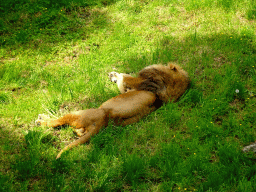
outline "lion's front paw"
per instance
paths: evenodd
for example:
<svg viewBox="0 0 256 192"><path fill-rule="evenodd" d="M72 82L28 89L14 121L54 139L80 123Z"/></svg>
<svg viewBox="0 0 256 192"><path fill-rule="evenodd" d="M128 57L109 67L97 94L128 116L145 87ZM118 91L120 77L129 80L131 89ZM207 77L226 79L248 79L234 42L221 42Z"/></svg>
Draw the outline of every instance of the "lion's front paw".
<svg viewBox="0 0 256 192"><path fill-rule="evenodd" d="M110 81L116 83L117 83L119 77L119 73L115 72L110 72L109 75Z"/></svg>

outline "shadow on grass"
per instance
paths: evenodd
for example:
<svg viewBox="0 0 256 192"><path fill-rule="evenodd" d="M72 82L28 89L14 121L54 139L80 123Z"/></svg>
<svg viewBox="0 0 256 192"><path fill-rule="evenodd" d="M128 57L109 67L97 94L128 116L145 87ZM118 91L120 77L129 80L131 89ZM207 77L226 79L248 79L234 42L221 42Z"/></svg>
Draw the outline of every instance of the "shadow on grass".
<svg viewBox="0 0 256 192"><path fill-rule="evenodd" d="M32 183L40 181L48 181L47 188L52 191L57 190L63 188L65 181L65 174L69 173L71 163L67 160L56 161L55 156L50 156L50 152L54 145L54 138L48 133L32 130L34 131L28 131L24 138L25 143L21 142L20 145L13 150L8 149L12 146L15 140L15 146L19 144L18 140L15 136L6 138L0 141L4 141L5 145L0 144L5 147L9 150L3 152L2 156L8 155L9 156L11 152L13 158L5 159L5 163L4 172L8 172L8 170L12 170L12 173L7 175L3 174L0 175L0 181L1 185L0 189L9 189L6 191L15 191L18 189L26 191L30 190L35 189ZM0 133L5 136L8 132L1 130Z"/></svg>
<svg viewBox="0 0 256 192"><path fill-rule="evenodd" d="M102 7L110 5L118 1L119 0L90 0L86 1L76 0L71 1L69 0L58 0L52 1L48 0L40 1L22 1L9 0L1 2L0 8L0 14L2 18L0 21L0 45L1 45L8 49L22 45L23 47L27 47L39 49L48 49L57 43L62 42L74 41L78 39L86 39L90 34L95 32L95 28L98 30L107 27L110 23L106 12L102 11ZM47 44L45 47L42 45Z"/></svg>
<svg viewBox="0 0 256 192"><path fill-rule="evenodd" d="M16 161L17 160L19 155L20 150L21 152L24 145L24 144L22 140L20 140L20 137L16 135L5 127L4 126L0 126L0 144L1 148L0 157L1 166L0 181L0 190L3 191L15 191L16 187L12 185L16 182L15 181L16 177L14 173L16 171L12 166ZM14 171L11 173L8 171L10 170Z"/></svg>

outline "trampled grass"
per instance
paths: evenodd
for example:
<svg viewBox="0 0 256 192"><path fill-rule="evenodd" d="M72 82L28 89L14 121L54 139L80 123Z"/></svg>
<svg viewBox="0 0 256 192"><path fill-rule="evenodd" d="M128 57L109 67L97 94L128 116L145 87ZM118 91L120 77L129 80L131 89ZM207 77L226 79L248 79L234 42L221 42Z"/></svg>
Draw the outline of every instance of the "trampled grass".
<svg viewBox="0 0 256 192"><path fill-rule="evenodd" d="M88 1L84 0L34 1L19 1L9 0L0 3L0 59L0 147L0 191L244 191L256 191L256 176L255 153L243 153L241 149L256 140L255 124L256 64L256 3L252 0L159 0L155 1L117 0L113 1L109 0ZM56 155L60 149L76 139L70 128L56 129L35 126L34 121L41 112L57 117L70 111L96 107L110 98L119 94L117 87L108 80L107 74L112 71L135 74L146 66L159 63L165 64L170 61L178 63L189 73L192 83L190 90L176 103L167 104L135 124L124 127L118 127L111 124L92 139L89 143L64 153L61 159L55 160Z"/></svg>

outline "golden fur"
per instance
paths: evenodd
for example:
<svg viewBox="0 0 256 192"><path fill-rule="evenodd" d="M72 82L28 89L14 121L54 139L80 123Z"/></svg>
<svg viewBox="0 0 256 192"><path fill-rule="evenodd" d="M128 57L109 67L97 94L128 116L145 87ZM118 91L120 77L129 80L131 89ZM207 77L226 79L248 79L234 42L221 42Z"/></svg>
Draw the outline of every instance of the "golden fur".
<svg viewBox="0 0 256 192"><path fill-rule="evenodd" d="M174 101L174 102L178 100L184 93L188 88L190 81L187 73L182 68L175 64L170 63L166 66L160 65L152 65L147 67L143 69L139 72L138 77L133 77L127 74L112 72L108 75L111 81L117 83L119 89L121 93L123 93L134 90L144 90L152 92L156 94L158 98L164 102Z"/></svg>
<svg viewBox="0 0 256 192"><path fill-rule="evenodd" d="M83 110L68 114L56 120L45 121L44 115L39 115L39 119L35 121L37 125L42 125L52 127L56 127L64 125L69 125L74 128L75 131L80 138L67 146L58 154L56 158L59 158L63 152L71 148L84 143L88 141L94 135L98 133L100 129L107 126L110 118L112 119L116 125L121 125L123 126L134 123L138 121L142 118L161 106L161 101L157 100L155 94L148 91L134 91L122 94L111 99L102 104L98 109L91 109Z"/></svg>
<svg viewBox="0 0 256 192"><path fill-rule="evenodd" d="M138 77L136 78L126 74L119 74L115 72L111 72L109 76L111 81L116 82L122 94L119 95L105 102L97 109L90 109L74 112L66 115L56 120L46 120L44 115L39 115L38 120L36 120L36 124L52 127L56 127L64 125L69 125L74 128L75 131L80 138L67 146L58 154L56 158L59 158L63 152L78 145L89 141L92 136L98 133L100 129L107 126L110 118L112 119L116 125L121 125L123 126L137 122L142 118L150 113L162 105L162 102L175 101L185 92L189 85L189 81L187 73L177 65L169 64L168 66L158 65L154 65L147 67L140 71Z"/></svg>

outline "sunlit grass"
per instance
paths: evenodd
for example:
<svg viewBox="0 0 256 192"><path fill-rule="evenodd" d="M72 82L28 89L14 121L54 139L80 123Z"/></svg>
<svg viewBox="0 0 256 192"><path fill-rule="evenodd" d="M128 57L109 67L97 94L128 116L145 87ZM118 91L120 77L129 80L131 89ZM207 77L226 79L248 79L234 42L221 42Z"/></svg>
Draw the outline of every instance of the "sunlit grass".
<svg viewBox="0 0 256 192"><path fill-rule="evenodd" d="M238 1L210 0L201 0L117 1L62 1L53 6L47 0L39 3L30 1L12 6L14 1L9 1L1 6L0 33L0 128L1 134L0 171L0 190L8 191L120 191L256 191L255 154L251 153L244 154L240 149L256 140L255 125L256 66L255 39L255 3L251 0ZM34 121L41 112L57 118L70 111L96 107L108 99L119 94L117 87L109 81L107 73L113 71L137 74L145 66L158 63L164 64L170 61L176 62L188 72L192 82L190 90L176 103L168 103L136 124L123 127L115 127L112 123L91 139L90 144L85 144L63 154L62 158L56 162L55 157L58 151L76 138L71 128L56 129L35 126Z"/></svg>

